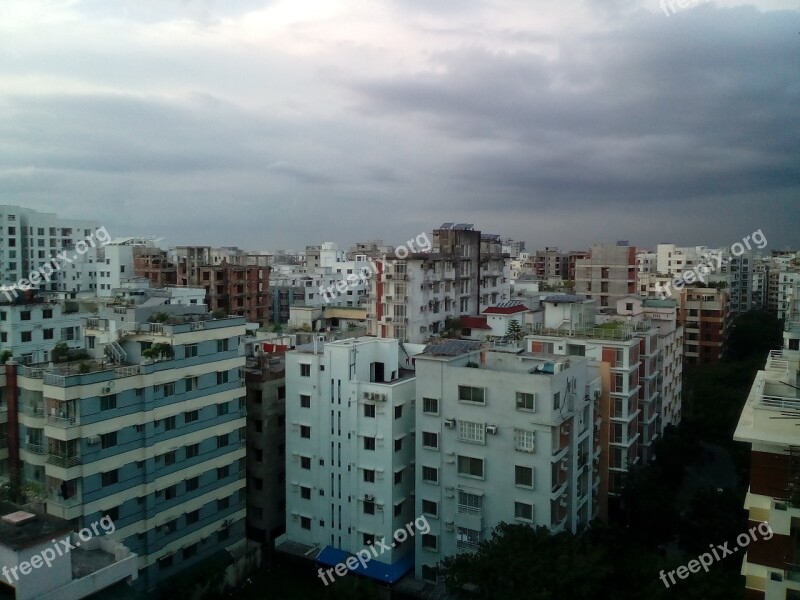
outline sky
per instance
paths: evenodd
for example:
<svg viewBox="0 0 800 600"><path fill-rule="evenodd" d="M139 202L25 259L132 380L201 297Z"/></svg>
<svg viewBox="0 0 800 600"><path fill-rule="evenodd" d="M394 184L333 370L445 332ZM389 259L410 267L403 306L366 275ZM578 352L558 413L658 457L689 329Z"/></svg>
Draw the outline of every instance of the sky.
<svg viewBox="0 0 800 600"><path fill-rule="evenodd" d="M724 247L760 229L772 248L800 247L800 8L796 0L721 1L661 0L134 0L1 0L0 5L0 202L99 221L114 236L155 235L170 244L226 245L256 250L299 249L333 240L345 248L357 240L380 239L397 244L446 222L473 223L476 229L526 241L528 248L578 249L619 240L650 249L660 242Z"/></svg>

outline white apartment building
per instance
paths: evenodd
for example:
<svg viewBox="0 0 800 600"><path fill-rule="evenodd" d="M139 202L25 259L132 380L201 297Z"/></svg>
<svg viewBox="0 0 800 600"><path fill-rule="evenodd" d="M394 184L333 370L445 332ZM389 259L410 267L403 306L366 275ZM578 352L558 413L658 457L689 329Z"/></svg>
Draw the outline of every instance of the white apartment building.
<svg viewBox="0 0 800 600"><path fill-rule="evenodd" d="M430 533L416 537L416 579L438 582L437 564L444 558L475 549L501 521L548 527L552 532L573 531L589 523L597 513L599 446L595 442L600 423L597 418L601 384L597 373L588 369L586 359L512 350L482 350L477 342L445 340L428 345L416 359L416 515L425 515L431 526Z"/></svg>
<svg viewBox="0 0 800 600"><path fill-rule="evenodd" d="M13 284L29 277L30 273L51 260L51 257L91 235L98 227L97 222L89 220L76 220L59 218L55 213L43 213L32 209L11 205L0 205L0 283ZM40 289L55 290L55 282L42 282Z"/></svg>
<svg viewBox="0 0 800 600"><path fill-rule="evenodd" d="M394 532L414 520L414 421L415 378L411 358L423 348L402 345L398 340L362 337L331 342L319 340L286 353L286 534L275 541L278 549L290 547L324 565L332 566L381 539L391 540ZM382 554L358 573L392 584L413 568L413 541L407 541Z"/></svg>
<svg viewBox="0 0 800 600"><path fill-rule="evenodd" d="M398 339L414 343L421 343L444 330L447 319L462 316L478 316L485 308L510 299L508 255L501 252L500 236L483 234L466 224L446 224L433 232L432 252L412 253L404 260L397 260L392 264L376 263L380 271L370 279L367 301L367 332L371 335Z"/></svg>
<svg viewBox="0 0 800 600"><path fill-rule="evenodd" d="M39 300L22 304L0 303L0 353L8 349L13 353L13 357L23 364L50 361L53 348L57 343L63 341L72 349L80 349L84 347L84 340L82 336L82 323L87 314L72 309L64 302L52 302Z"/></svg>
<svg viewBox="0 0 800 600"><path fill-rule="evenodd" d="M800 272L783 270L778 273L777 282L777 317L785 320L791 311L791 301L792 297L797 298L796 291L800 282Z"/></svg>

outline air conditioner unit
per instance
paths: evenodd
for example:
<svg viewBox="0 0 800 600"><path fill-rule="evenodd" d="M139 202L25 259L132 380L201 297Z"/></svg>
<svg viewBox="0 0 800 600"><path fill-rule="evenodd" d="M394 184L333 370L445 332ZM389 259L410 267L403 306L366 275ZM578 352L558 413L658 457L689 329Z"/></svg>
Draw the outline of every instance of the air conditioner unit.
<svg viewBox="0 0 800 600"><path fill-rule="evenodd" d="M379 479L383 479L384 475L384 470L382 469L377 469L376 472L376 478Z"/></svg>
<svg viewBox="0 0 800 600"><path fill-rule="evenodd" d="M92 435L87 438L87 443L91 445L95 445L99 443L100 443L100 436L96 435Z"/></svg>
<svg viewBox="0 0 800 600"><path fill-rule="evenodd" d="M486 433L489 434L496 435L498 431L498 427L494 425L487 425L486 428Z"/></svg>
<svg viewBox="0 0 800 600"><path fill-rule="evenodd" d="M299 460L299 453L297 452L293 452L292 455L292 459L295 463L296 462Z"/></svg>
<svg viewBox="0 0 800 600"><path fill-rule="evenodd" d="M374 394L375 398L374 399L379 402L385 402L386 400L386 394L381 393L378 393Z"/></svg>
<svg viewBox="0 0 800 600"><path fill-rule="evenodd" d="M364 497L364 501L367 502L372 502L375 500L374 495L370 494L365 494Z"/></svg>
<svg viewBox="0 0 800 600"><path fill-rule="evenodd" d="M297 490L299 487L299 483L295 481L294 480L291 484L291 486L293 490Z"/></svg>
<svg viewBox="0 0 800 600"><path fill-rule="evenodd" d="M377 502L375 506L377 510L382 511L384 508L384 503L380 502Z"/></svg>
<svg viewBox="0 0 800 600"><path fill-rule="evenodd" d="M454 428L455 426L455 419L447 419L445 420L444 421L444 426L447 428Z"/></svg>
<svg viewBox="0 0 800 600"><path fill-rule="evenodd" d="M110 386L104 386L102 389L102 394L106 394L106 395L111 393L113 388Z"/></svg>
<svg viewBox="0 0 800 600"><path fill-rule="evenodd" d="M292 513L292 520L294 521L298 521L299 519L299 514L297 513Z"/></svg>

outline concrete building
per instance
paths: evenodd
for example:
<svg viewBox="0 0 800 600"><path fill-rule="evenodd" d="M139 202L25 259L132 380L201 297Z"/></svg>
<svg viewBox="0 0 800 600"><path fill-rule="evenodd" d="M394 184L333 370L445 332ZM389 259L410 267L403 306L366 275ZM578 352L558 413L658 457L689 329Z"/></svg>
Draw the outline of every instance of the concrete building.
<svg viewBox="0 0 800 600"><path fill-rule="evenodd" d="M443 558L475 549L501 521L545 527L554 532L575 531L589 523L598 513L599 447L595 442L599 424L597 417L600 382L596 373L588 369L586 359L512 350L482 350L478 342L447 340L429 344L416 359L416 515L425 515L431 525L430 533L416 537L416 578L439 583L437 565Z"/></svg>
<svg viewBox="0 0 800 600"><path fill-rule="evenodd" d="M43 213L32 209L11 205L0 205L0 284L14 284L29 277L30 273L50 261L52 257L91 235L98 229L98 223L91 220L76 220L59 218L55 213ZM43 281L39 286L39 290L56 290L56 281Z"/></svg>
<svg viewBox="0 0 800 600"><path fill-rule="evenodd" d="M537 276L541 280L559 280L564 278L568 268L568 260L566 255L559 252L557 247L547 247L543 250L537 250L534 255L534 270Z"/></svg>
<svg viewBox="0 0 800 600"><path fill-rule="evenodd" d="M23 364L46 362L50 361L53 348L59 342L63 341L70 349L77 350L84 348L82 332L83 319L88 315L80 312L76 303L60 301L50 301L32 294L26 294L27 300L13 303L4 302L0 298L0 354L7 350L12 352L13 357Z"/></svg>
<svg viewBox="0 0 800 600"><path fill-rule="evenodd" d="M800 397L798 375L800 367L800 319L800 311L792 310L792 317L785 324L783 349L770 351L764 369L757 373L734 434L734 440L751 444L750 482L744 508L748 511L749 528L757 527L768 521L772 536L759 535L748 545L742 562L741 573L746 579L745 597L749 600L780 600L800 597L800 436L797 431L800 420Z"/></svg>
<svg viewBox="0 0 800 600"><path fill-rule="evenodd" d="M706 364L720 361L724 354L730 318L727 292L715 288L695 287L686 287L676 294L678 301L678 320L684 329L684 359L687 364Z"/></svg>
<svg viewBox="0 0 800 600"><path fill-rule="evenodd" d="M423 348L400 344L399 340L363 337L326 343L319 340L286 353L286 511L286 534L276 540L276 548L304 556L327 566L333 566L380 539L391 540L395 530L414 520L414 422L415 380L412 357ZM414 568L413 541L407 541L376 557L360 574L391 584Z"/></svg>
<svg viewBox="0 0 800 600"><path fill-rule="evenodd" d="M635 247L628 246L626 242L619 242L617 246L594 245L588 257L576 260L575 265L575 283L574 292L587 298L597 300L598 311L605 311L614 309L618 300L627 295L636 293L636 274L637 268Z"/></svg>
<svg viewBox="0 0 800 600"><path fill-rule="evenodd" d="M285 449L286 445L285 408L286 391L284 355L289 346L248 340L245 344L246 364L244 371L247 390L247 523L248 538L271 545L274 539L285 532L286 495Z"/></svg>
<svg viewBox="0 0 800 600"><path fill-rule="evenodd" d="M600 434L602 450L601 465L601 477L610 497L619 496L624 474L632 465L652 459L653 444L663 429L661 421L662 409L659 385L660 373L658 330L649 320L644 319L639 297L619 299L618 304L622 314L615 313L607 322L597 322L596 302L576 295L553 295L544 300L544 322L525 338L525 349L534 352L543 352L569 356L583 356L603 365L601 415L607 425Z"/></svg>
<svg viewBox="0 0 800 600"><path fill-rule="evenodd" d="M446 319L464 316L478 316L482 310L510 298L508 255L501 252L500 236L484 234L473 229L471 225L446 223L439 229L433 231L432 252L412 253L404 260L395 260L393 264L377 263L379 271L371 278L368 299L367 331L369 335L399 339L413 343L421 343L444 330Z"/></svg>
<svg viewBox="0 0 800 600"><path fill-rule="evenodd" d="M796 291L797 287L800 283L800 272L784 270L777 273L777 292L776 313L778 318L786 320L792 308L791 299L797 297Z"/></svg>
<svg viewBox="0 0 800 600"><path fill-rule="evenodd" d="M112 587L119 592L137 577L137 556L125 546L105 536L113 529L114 523L106 519L99 523L94 523L96 533L91 528L77 533L72 522L50 515L32 513L6 502L0 502L0 562L3 566L3 577L0 581L3 596L17 600L80 600ZM54 539L69 541L72 549L62 554L63 545L54 543Z"/></svg>
<svg viewBox="0 0 800 600"><path fill-rule="evenodd" d="M137 586L148 591L168 578L222 551L228 555L244 553L245 509L244 385L239 372L245 361L238 348L245 329L244 317L213 319L200 307L167 306L139 307L124 305L103 307L98 317L87 318L83 333L90 359L65 363L28 365L6 364L6 387L9 479L41 486L49 512L83 527L108 514L117 526L111 538L122 542L139 556ZM169 313L172 319L162 324L148 321L156 311Z"/></svg>
<svg viewBox="0 0 800 600"><path fill-rule="evenodd" d="M250 322L266 326L269 321L269 298L268 293L270 268L268 264L268 256L244 252L236 248L214 248L207 246L177 246L176 250L177 258L177 286L198 286L206 288L206 303L210 311L223 311L227 314L243 316Z"/></svg>

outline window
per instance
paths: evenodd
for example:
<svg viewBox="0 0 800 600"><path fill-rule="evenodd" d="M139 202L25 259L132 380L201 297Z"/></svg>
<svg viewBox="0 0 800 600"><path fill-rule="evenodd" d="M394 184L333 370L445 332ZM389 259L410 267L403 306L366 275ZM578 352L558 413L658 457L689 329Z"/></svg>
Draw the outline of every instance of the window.
<svg viewBox="0 0 800 600"><path fill-rule="evenodd" d="M438 517L438 502L431 500L423 499L421 509L422 507L422 513L434 517Z"/></svg>
<svg viewBox="0 0 800 600"><path fill-rule="evenodd" d="M197 344L189 344L184 346L184 357L189 358L198 356L198 348Z"/></svg>
<svg viewBox="0 0 800 600"><path fill-rule="evenodd" d="M223 403L217 404L217 416L223 416L229 414L229 406L227 402Z"/></svg>
<svg viewBox="0 0 800 600"><path fill-rule="evenodd" d="M434 467L422 466L422 478L423 482L438 484L438 469Z"/></svg>
<svg viewBox="0 0 800 600"><path fill-rule="evenodd" d="M185 387L185 391L188 392L198 389L198 377L187 377L184 379Z"/></svg>
<svg viewBox="0 0 800 600"><path fill-rule="evenodd" d="M394 407L394 419L398 419L402 417L403 409L403 405L399 405Z"/></svg>
<svg viewBox="0 0 800 600"><path fill-rule="evenodd" d="M114 468L114 470L101 473L101 482L103 487L109 486L118 483L118 470Z"/></svg>
<svg viewBox="0 0 800 600"><path fill-rule="evenodd" d="M485 444L485 425L481 423L460 420L456 423L458 424L458 440L463 441L481 444Z"/></svg>
<svg viewBox="0 0 800 600"><path fill-rule="evenodd" d="M309 395L300 395L300 404L302 408L310 408L311 406L311 399Z"/></svg>
<svg viewBox="0 0 800 600"><path fill-rule="evenodd" d="M369 469L364 469L363 472L363 478L364 482L368 482L371 483L375 482L375 470Z"/></svg>
<svg viewBox="0 0 800 600"><path fill-rule="evenodd" d="M402 469L400 469L394 473L394 484L398 484L402 483L404 469L400 468Z"/></svg>
<svg viewBox="0 0 800 600"><path fill-rule="evenodd" d="M553 395L553 409L555 410L559 410L560 406L560 392L555 392Z"/></svg>
<svg viewBox="0 0 800 600"><path fill-rule="evenodd" d="M479 545L480 541L480 531L459 527L456 533L457 547L475 547Z"/></svg>
<svg viewBox="0 0 800 600"><path fill-rule="evenodd" d="M366 418L375 418L376 412L376 406L373 404L364 404L363 409L365 419Z"/></svg>
<svg viewBox="0 0 800 600"><path fill-rule="evenodd" d="M185 447L185 455L186 459L197 457L199 454L199 444L196 443Z"/></svg>
<svg viewBox="0 0 800 600"><path fill-rule="evenodd" d="M217 502L217 510L219 511L223 511L228 509L230 504L230 500L227 496L226 498L218 499Z"/></svg>
<svg viewBox="0 0 800 600"><path fill-rule="evenodd" d="M422 548L426 550L434 551L438 551L438 536L431 534L423 534L422 537Z"/></svg>
<svg viewBox="0 0 800 600"><path fill-rule="evenodd" d="M394 452L399 452L402 450L403 444L403 438L399 438L395 440L394 441Z"/></svg>
<svg viewBox="0 0 800 600"><path fill-rule="evenodd" d="M300 488L301 498L304 499L310 500L311 498L311 487L301 486Z"/></svg>
<svg viewBox="0 0 800 600"><path fill-rule="evenodd" d="M374 515L375 513L375 505L374 501L372 501L364 500L363 505L363 513L365 514Z"/></svg>
<svg viewBox="0 0 800 600"><path fill-rule="evenodd" d="M44 319L48 319L53 318L53 313L52 309L44 309L42 312L42 316Z"/></svg>
<svg viewBox="0 0 800 600"><path fill-rule="evenodd" d="M485 404L485 389L476 387L466 386L458 386L459 401L480 404Z"/></svg>
<svg viewBox="0 0 800 600"><path fill-rule="evenodd" d="M374 451L376 446L376 442L375 437L364 437L363 446L364 450L372 450Z"/></svg>
<svg viewBox="0 0 800 600"><path fill-rule="evenodd" d="M48 328L43 330L43 339L48 340L52 340L54 337L54 329L52 328Z"/></svg>
<svg viewBox="0 0 800 600"><path fill-rule="evenodd" d="M484 473L484 463L483 459L458 455L458 474L460 475L479 478L483 479Z"/></svg>
<svg viewBox="0 0 800 600"><path fill-rule="evenodd" d="M230 473L230 470L228 465L225 466L217 468L217 479L219 480L224 479L228 477Z"/></svg>
<svg viewBox="0 0 800 600"><path fill-rule="evenodd" d="M160 558L157 562L159 570L167 569L172 566L173 562L173 556L171 553L170 555Z"/></svg>
<svg viewBox="0 0 800 600"><path fill-rule="evenodd" d="M25 331L21 332L21 341L24 342L31 342L32 340L32 332L28 331Z"/></svg>
<svg viewBox="0 0 800 600"><path fill-rule="evenodd" d="M167 397L171 396L175 394L175 384L173 383L166 383L163 387L163 397Z"/></svg>
<svg viewBox="0 0 800 600"><path fill-rule="evenodd" d="M228 445L229 443L228 434L225 434L217 436L217 449L222 448Z"/></svg>
<svg viewBox="0 0 800 600"><path fill-rule="evenodd" d="M183 549L182 556L184 561L193 557L196 556L197 550L197 542Z"/></svg>
<svg viewBox="0 0 800 600"><path fill-rule="evenodd" d="M31 320L31 311L21 311L20 314L20 320L24 321L28 321Z"/></svg>
<svg viewBox="0 0 800 600"><path fill-rule="evenodd" d="M402 501L401 501L394 505L394 510L393 515L394 517L398 517L402 515L404 502Z"/></svg>
<svg viewBox="0 0 800 600"><path fill-rule="evenodd" d="M164 419L165 427L165 431L170 431L175 429L176 427L176 418L175 416L171 416Z"/></svg>
<svg viewBox="0 0 800 600"><path fill-rule="evenodd" d="M193 491L199 488L199 477L196 476L186 480L186 492Z"/></svg>
<svg viewBox="0 0 800 600"><path fill-rule="evenodd" d="M302 529L309 530L311 529L311 518L303 516L300 519L300 524Z"/></svg>
<svg viewBox="0 0 800 600"><path fill-rule="evenodd" d="M217 352L224 352L229 350L229 340L227 338L223 339L217 340Z"/></svg>
<svg viewBox="0 0 800 600"><path fill-rule="evenodd" d="M362 541L363 545L367 546L371 546L374 544L375 538L374 534L368 533L363 533L362 536Z"/></svg>
<svg viewBox="0 0 800 600"><path fill-rule="evenodd" d="M439 415L439 400L435 398L423 398L423 413L428 414L435 415Z"/></svg>
<svg viewBox="0 0 800 600"><path fill-rule="evenodd" d="M301 377L310 377L311 365L309 364L300 364L300 373Z"/></svg>
<svg viewBox="0 0 800 600"><path fill-rule="evenodd" d="M217 385L221 385L227 383L228 383L229 377L228 371L221 371L216 373L216 375Z"/></svg>
<svg viewBox="0 0 800 600"><path fill-rule="evenodd" d="M429 449L438 449L438 433L432 432L423 432L422 437L422 447Z"/></svg>
<svg viewBox="0 0 800 600"><path fill-rule="evenodd" d="M309 457L305 456L301 457L301 468L306 470L310 470L311 466L311 458Z"/></svg>
<svg viewBox="0 0 800 600"><path fill-rule="evenodd" d="M459 489L458 494L458 513L465 514L480 515L482 510L482 496L478 494L470 493Z"/></svg>
<svg viewBox="0 0 800 600"><path fill-rule="evenodd" d="M532 488L534 487L533 468L531 467L516 465L515 468L515 485L525 487Z"/></svg>
<svg viewBox="0 0 800 600"><path fill-rule="evenodd" d="M101 441L101 448L106 449L117 445L117 432L112 432L104 434L100 435Z"/></svg>
<svg viewBox="0 0 800 600"><path fill-rule="evenodd" d="M515 518L519 520L530 522L534 521L533 520L533 508L532 504L523 503L519 502L515 502Z"/></svg>
<svg viewBox="0 0 800 600"><path fill-rule="evenodd" d="M535 394L531 393L520 392L516 392L516 408L519 410L524 410L535 411Z"/></svg>
<svg viewBox="0 0 800 600"><path fill-rule="evenodd" d="M516 450L526 452L535 452L535 432L519 429L514 429L514 446Z"/></svg>
<svg viewBox="0 0 800 600"><path fill-rule="evenodd" d="M109 395L100 397L100 410L103 411L109 410L116 409L116 394Z"/></svg>
<svg viewBox="0 0 800 600"><path fill-rule="evenodd" d="M199 411L197 410L192 410L194 411L189 411L185 413L184 414L184 421L186 424L197 421L199 417Z"/></svg>
<svg viewBox="0 0 800 600"><path fill-rule="evenodd" d="M300 437L310 439L311 435L311 426L301 425L300 428Z"/></svg>

